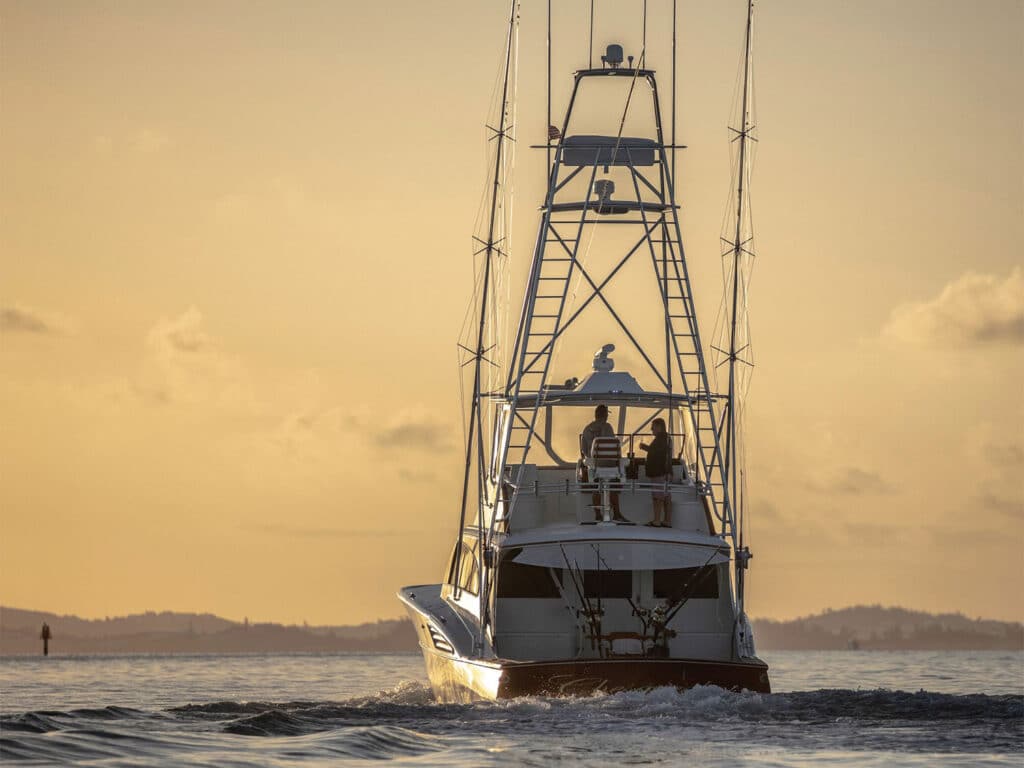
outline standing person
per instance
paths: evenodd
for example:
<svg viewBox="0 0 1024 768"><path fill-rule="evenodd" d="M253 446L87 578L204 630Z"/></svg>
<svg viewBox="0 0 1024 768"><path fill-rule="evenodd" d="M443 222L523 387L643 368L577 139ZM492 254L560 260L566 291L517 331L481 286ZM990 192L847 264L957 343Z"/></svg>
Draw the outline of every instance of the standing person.
<svg viewBox="0 0 1024 768"><path fill-rule="evenodd" d="M651 426L654 437L651 444L641 443L640 448L646 452L645 473L650 483L663 484L671 480L672 473L671 464L671 451L664 418L655 418L652 422ZM653 520L646 525L653 527L671 527L671 495L666 489L652 491Z"/></svg>
<svg viewBox="0 0 1024 768"><path fill-rule="evenodd" d="M600 437L616 437L613 427L608 422L609 411L607 405L601 404L595 408L595 419L585 427L581 435L581 451L584 458L589 459L591 455L591 450L594 439ZM620 512L619 501L619 494L618 490L611 490L610 498L614 522L627 522ZM601 496L600 492L594 492L591 497L596 521L600 522L602 518L601 511Z"/></svg>

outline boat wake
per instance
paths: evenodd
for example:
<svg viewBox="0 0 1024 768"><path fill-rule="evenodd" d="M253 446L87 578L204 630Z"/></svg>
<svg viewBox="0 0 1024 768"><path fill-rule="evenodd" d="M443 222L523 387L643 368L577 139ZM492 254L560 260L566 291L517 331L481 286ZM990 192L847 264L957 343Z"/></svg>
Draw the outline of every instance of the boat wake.
<svg viewBox="0 0 1024 768"><path fill-rule="evenodd" d="M435 703L428 687L410 681L373 695L338 701L244 702L227 701L194 704L154 711L118 707L28 712L0 717L0 758L6 763L32 761L52 764L101 760L156 765L187 754L190 763L217 764L228 750L236 762L260 761L270 753L296 759L428 759L432 752L450 762L478 763L487 760L488 750L514 751L525 743L553 740L560 748L583 752L615 735L642 740L646 750L678 751L688 743L755 744L759 747L790 746L797 739L804 748L905 752L1014 754L1024 747L1024 696L836 689L772 694L733 693L714 687L699 687L681 692L669 688L571 699L530 698L456 705Z"/></svg>

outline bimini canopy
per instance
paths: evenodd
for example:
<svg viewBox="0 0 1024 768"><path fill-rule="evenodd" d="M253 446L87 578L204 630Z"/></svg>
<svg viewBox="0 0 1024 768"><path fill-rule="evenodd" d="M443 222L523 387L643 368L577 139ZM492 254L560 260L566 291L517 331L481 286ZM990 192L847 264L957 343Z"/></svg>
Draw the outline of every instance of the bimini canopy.
<svg viewBox="0 0 1024 768"><path fill-rule="evenodd" d="M554 568L570 567L575 570L657 570L701 567L705 565L716 565L729 562L728 549L673 543L622 541L567 541L567 542L530 545L509 549L503 558L520 564Z"/></svg>

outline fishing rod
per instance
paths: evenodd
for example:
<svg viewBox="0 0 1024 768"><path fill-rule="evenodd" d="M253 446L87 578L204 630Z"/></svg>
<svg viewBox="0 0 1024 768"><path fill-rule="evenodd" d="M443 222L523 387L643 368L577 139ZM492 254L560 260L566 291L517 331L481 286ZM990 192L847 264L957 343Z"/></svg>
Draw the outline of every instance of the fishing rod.
<svg viewBox="0 0 1024 768"><path fill-rule="evenodd" d="M627 595L626 599L631 608L633 615L637 616L641 622L642 634L646 637L648 633L649 621L645 617L646 609L634 602L631 595ZM606 570L610 571L612 570L601 554L598 546L592 543L590 543L595 552L599 561L605 565Z"/></svg>
<svg viewBox="0 0 1024 768"><path fill-rule="evenodd" d="M577 563L576 569L570 564L563 544L559 542L560 549L575 590L583 608L591 631L591 649L601 650L598 641L601 632L600 617L600 607L595 611L585 593L585 583L581 578L578 583L576 571L580 570Z"/></svg>
<svg viewBox="0 0 1024 768"><path fill-rule="evenodd" d="M664 626L667 626L682 607L690 598L706 572L715 556L719 554L715 549L707 560L687 583L684 587L677 602L671 607L666 615Z"/></svg>

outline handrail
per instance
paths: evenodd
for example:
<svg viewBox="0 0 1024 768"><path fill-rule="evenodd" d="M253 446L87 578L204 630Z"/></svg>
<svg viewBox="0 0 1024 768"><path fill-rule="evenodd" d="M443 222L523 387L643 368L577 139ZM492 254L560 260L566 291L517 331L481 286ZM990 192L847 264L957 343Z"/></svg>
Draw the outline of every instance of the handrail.
<svg viewBox="0 0 1024 768"><path fill-rule="evenodd" d="M639 461L644 459L643 455L637 458L635 449L641 441L648 439L652 439L650 435L642 435L638 431L630 432L614 433L614 436L622 443L624 448L628 445L628 450L624 451L624 458ZM673 433L666 433L670 440L673 441L678 437L678 451L672 455L673 460L680 459L687 443L687 433L683 432L677 432ZM687 472L691 472L691 468L687 465ZM582 431L578 437L582 441Z"/></svg>
<svg viewBox="0 0 1024 768"><path fill-rule="evenodd" d="M599 486L599 481L584 482L567 479L560 481L542 482L536 480L518 484L508 480L504 481L505 486L514 491L536 496L549 495L572 495L576 493L591 493ZM624 479L611 481L600 481L614 487L615 491L651 491L658 490L670 492L674 490L692 489L696 487L692 480L652 482L637 480Z"/></svg>

